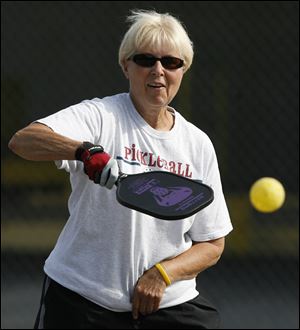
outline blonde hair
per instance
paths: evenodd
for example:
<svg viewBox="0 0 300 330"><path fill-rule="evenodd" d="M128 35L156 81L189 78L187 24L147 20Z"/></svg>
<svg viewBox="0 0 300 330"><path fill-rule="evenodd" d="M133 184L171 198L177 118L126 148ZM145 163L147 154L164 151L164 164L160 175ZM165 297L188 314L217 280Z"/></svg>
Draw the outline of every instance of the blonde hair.
<svg viewBox="0 0 300 330"><path fill-rule="evenodd" d="M159 48L165 45L178 52L184 61L184 73L188 70L192 63L193 57L193 44L181 22L176 18L168 13L163 14L157 13L156 11L138 10L133 12L127 17L127 21L132 23L130 27L124 36L119 49L119 63L122 68L124 61L131 57L138 50L147 47Z"/></svg>

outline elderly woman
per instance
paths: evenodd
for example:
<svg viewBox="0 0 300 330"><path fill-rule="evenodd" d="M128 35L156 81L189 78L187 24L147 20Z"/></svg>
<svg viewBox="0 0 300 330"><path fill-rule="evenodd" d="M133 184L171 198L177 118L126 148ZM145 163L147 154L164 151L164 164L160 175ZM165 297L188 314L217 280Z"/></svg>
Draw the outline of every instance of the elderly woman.
<svg viewBox="0 0 300 330"><path fill-rule="evenodd" d="M8 144L11 150L25 159L39 161L55 161L58 168L69 172L72 190L68 204L70 216L44 266L45 277L40 308L34 328L55 329L88 328L111 329L147 329L152 328L169 329L218 328L219 320L217 310L198 293L196 286L196 276L219 260L224 248L224 237L233 229L223 194L216 156L212 143L206 134L184 119L181 114L169 106L179 89L184 74L190 67L193 57L192 43L181 23L173 16L152 11L134 11L129 17L131 25L124 37L119 50L119 63L129 83L129 93L83 101L35 122L16 133ZM121 206L116 200L113 188L120 170L130 174L156 170L168 171L193 179L203 181L214 189L215 197L214 202L202 211L186 219L174 221L164 221Z"/></svg>

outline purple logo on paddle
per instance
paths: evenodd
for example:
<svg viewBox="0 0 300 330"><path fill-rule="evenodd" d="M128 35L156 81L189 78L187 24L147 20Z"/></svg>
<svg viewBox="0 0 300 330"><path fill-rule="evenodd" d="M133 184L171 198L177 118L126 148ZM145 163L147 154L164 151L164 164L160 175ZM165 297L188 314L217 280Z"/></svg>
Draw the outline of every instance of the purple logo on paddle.
<svg viewBox="0 0 300 330"><path fill-rule="evenodd" d="M158 186L157 186L153 188L149 191L153 194L153 196L157 203L161 206L166 206L164 207L176 205L184 200L192 194L192 189L185 187L170 187L166 188Z"/></svg>
<svg viewBox="0 0 300 330"><path fill-rule="evenodd" d="M158 205L163 207L167 207L176 206L176 210L181 211L192 206L200 201L204 197L203 193L193 195L193 191L191 188L183 186L167 187L163 187L160 181L155 179L144 178L135 180L129 187L132 192L137 195L142 195L146 193L150 193Z"/></svg>

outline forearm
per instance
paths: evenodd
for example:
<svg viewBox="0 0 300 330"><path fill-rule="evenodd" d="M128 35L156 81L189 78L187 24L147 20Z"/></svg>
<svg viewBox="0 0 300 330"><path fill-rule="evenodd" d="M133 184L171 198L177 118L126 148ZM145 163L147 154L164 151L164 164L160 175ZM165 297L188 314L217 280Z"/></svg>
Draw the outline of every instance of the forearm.
<svg viewBox="0 0 300 330"><path fill-rule="evenodd" d="M48 127L42 124L34 123L17 132L12 138L9 143L9 148L15 153L21 157L28 160L42 161L63 160L63 159L70 160L75 159L75 151L82 142L73 140L56 133Z"/></svg>
<svg viewBox="0 0 300 330"><path fill-rule="evenodd" d="M224 238L216 240L207 242L199 242L195 244L188 250L174 258L162 261L161 264L164 268L170 278L171 282L182 280L186 280L194 278L201 272L210 267L216 264L219 259L220 258L224 248Z"/></svg>
<svg viewBox="0 0 300 330"><path fill-rule="evenodd" d="M172 259L165 260L160 262L171 282L191 279L196 277L198 273L215 264L219 260L224 248L224 237L216 240L207 242L196 243L188 250L176 257ZM134 289L132 303L132 310L133 318L137 320L139 313L144 315L149 314L158 310L161 300L162 299L168 282L164 279L160 270L153 266L140 277Z"/></svg>

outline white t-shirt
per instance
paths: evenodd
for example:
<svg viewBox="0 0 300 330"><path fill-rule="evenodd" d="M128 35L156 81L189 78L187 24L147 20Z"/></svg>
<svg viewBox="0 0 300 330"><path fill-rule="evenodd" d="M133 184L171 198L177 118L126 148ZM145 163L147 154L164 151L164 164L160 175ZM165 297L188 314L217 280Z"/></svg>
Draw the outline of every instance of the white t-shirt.
<svg viewBox="0 0 300 330"><path fill-rule="evenodd" d="M108 153L117 160L122 172L131 174L154 170L170 171L193 179L200 180L212 187L214 191L214 201L207 207L189 218L173 221L160 220L122 206L116 200L115 187L110 190L92 182L83 171L83 163L78 161L56 161L57 168L69 171L72 191L68 203L70 216L63 229L53 250L46 261L44 269L47 275L65 287L78 293L93 302L113 311L128 311L132 310L131 299L134 288L140 276L147 270L162 260L175 257L190 248L193 241L207 241L225 236L233 229L223 194L217 160L212 143L206 134L183 118L178 112L170 108L176 121L171 131L158 131L149 126L135 109L129 95L125 93L100 99L87 100L39 120L60 134L79 141L89 141L95 144L101 144ZM160 307L164 308L179 304L198 296L195 279L174 282L166 288Z"/></svg>

